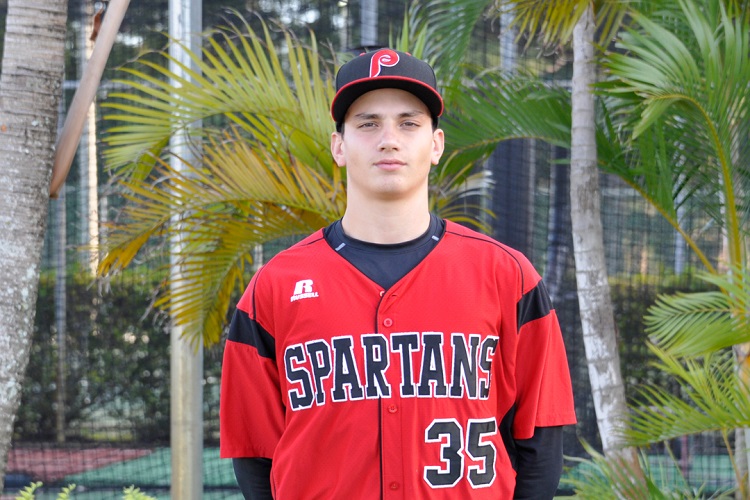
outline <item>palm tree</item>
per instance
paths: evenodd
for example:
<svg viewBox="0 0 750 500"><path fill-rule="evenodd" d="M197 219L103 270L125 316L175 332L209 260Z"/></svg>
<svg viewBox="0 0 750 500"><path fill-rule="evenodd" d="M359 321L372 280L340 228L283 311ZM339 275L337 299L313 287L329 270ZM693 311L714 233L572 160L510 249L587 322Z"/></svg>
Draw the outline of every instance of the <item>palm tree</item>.
<svg viewBox="0 0 750 500"><path fill-rule="evenodd" d="M739 442L735 454L729 441L731 431L749 426L748 385L744 369L748 330L748 278L745 243L748 206L742 201L747 190L747 146L748 114L750 28L746 2L679 0L661 3L659 13L648 16L631 11L635 25L621 34L619 48L604 60L610 79L600 86L603 113L599 117L598 166L621 177L662 214L685 240L707 269L704 279L718 291L661 297L646 319L657 368L673 376L681 388L681 397L659 387L644 387L639 402L628 409L633 414L624 430L624 445L643 446L706 431L718 431L723 437L736 471L739 497L747 499L748 489L739 458L749 447ZM644 481L631 481L639 469L604 459L590 449L596 469L584 468L584 479L571 481L581 498L700 498L706 493L685 481L680 487L660 485L648 475L648 462L640 460L647 473ZM725 271L706 253L698 234L690 230L681 214L688 211L723 228L728 250ZM537 124L528 130L546 130Z"/></svg>
<svg viewBox="0 0 750 500"><path fill-rule="evenodd" d="M748 303L747 219L749 207L745 201L750 181L746 167L750 151L746 138L750 130L750 20L747 1L676 0L671 10L653 17L635 16L636 26L621 37L620 52L610 55L606 64L612 78L606 89L612 114L612 141L624 145L602 164L621 177L648 200L682 236L706 268L704 279L718 291L662 298L651 310L647 323L660 368L678 380L688 403L660 388L644 388L642 404L634 407L635 414L628 428L629 441L637 446L710 430L722 433L735 466L739 495L748 498L746 469L738 467L750 447L739 441L734 455L727 437L732 430L750 427L750 409L747 404L750 385L750 338L747 327ZM690 231L680 214L688 211L721 227L727 249L724 262L707 254L698 234Z"/></svg>
<svg viewBox="0 0 750 500"><path fill-rule="evenodd" d="M44 3L9 0L0 86L0 100L3 119L0 125L0 165L2 193L0 197L0 218L3 230L0 236L0 275L4 284L0 299L0 336L4 340L0 352L0 479L0 492L2 492L8 451L11 443L13 424L20 400L23 377L29 358L36 305L41 256L47 222L49 184L54 155L63 69L67 0L50 0Z"/></svg>
<svg viewBox="0 0 750 500"><path fill-rule="evenodd" d="M603 41L616 31L632 2L576 0L558 0L554 1L522 0L472 1L463 9L459 0L432 1L433 23L441 33L448 34L437 47L450 54L454 44L463 47L465 38L455 33L464 33L466 20L494 5L512 15L520 33L539 34L544 44L573 44L574 55L572 93L568 95L548 89L536 78L512 77L487 71L473 82L475 91L460 90L458 102L467 118L446 125L446 137L452 139L456 161L473 162L487 154L500 142L515 137L537 138L571 150L571 212L579 303L584 342L599 431L606 455L620 455L635 463L637 458L630 452L621 450L621 441L615 431L625 413L626 403L615 333L614 318L607 278L600 212L595 109L593 86L597 80L594 52L594 32L598 27ZM443 55L440 59L452 65L457 57Z"/></svg>
<svg viewBox="0 0 750 500"><path fill-rule="evenodd" d="M652 310L650 328L662 369L676 375L691 396L691 406L658 389L644 392L646 404L638 408L626 436L619 435L619 445L637 446L708 428L711 416L726 413L713 429L729 430L748 425L740 399L748 384L721 370L732 369L721 355L696 363L690 356L702 356L747 340L742 319L747 317L745 255L746 228L741 225L747 218L745 199L747 172L743 167L747 153L747 129L748 84L746 70L748 62L747 1L695 2L681 0L640 3L657 22L633 9L639 5L629 2L627 14L637 22L635 30L625 30L619 50L606 60L612 80L600 85L600 113L590 117L589 124L596 124L596 159L599 167L626 180L673 225L704 264L719 292L682 298L666 298ZM475 80L454 104L463 109L464 120L446 124L446 136L457 142L455 154L462 162L483 155L499 141L512 137L535 137L563 147L571 143L570 97L566 92L546 86L536 78L515 77L511 79L488 73ZM515 3L518 22L532 31L541 25L552 41L566 38L580 18L563 8L579 3L587 8L594 6L603 32L616 33L625 12L614 2L519 2ZM721 281L715 264L702 248L699 235L691 233L680 214L688 210L699 211L725 229L729 258L727 280ZM615 492L627 498L645 497L668 498L669 494L658 495L653 480L633 481L630 476L641 474L637 460L623 467L622 461L595 460L609 471L602 476L608 496ZM595 490L588 498L601 498L602 490ZM705 410L699 419L694 408Z"/></svg>
<svg viewBox="0 0 750 500"><path fill-rule="evenodd" d="M343 215L345 190L341 174L330 156L329 145L332 124L329 111L333 95L332 68L320 54L314 36L308 46L287 32L282 50L275 48L270 30L264 25L262 34L255 33L239 15L236 23L207 34L202 58L193 53L193 61L201 71L176 89L166 82L174 76L162 61L174 61L166 51L159 54L159 62L147 57L138 60L138 66L125 69L133 78L121 82L133 91L111 94L109 119L120 122L109 130L107 157L122 179L127 202L119 223L106 235L107 253L99 270L103 275L129 266L137 255L150 249L178 218L184 237L181 267L185 279L166 288L158 304L172 309L173 317L191 339L209 345L219 341L232 293L243 287L253 265L257 247L284 238L304 236ZM454 202L482 188L482 177L468 173L468 167L434 172L432 208L445 217L474 224L475 208ZM203 148L196 163L183 160L184 168L174 170L167 161L169 137L199 120L204 123L189 140ZM400 43L413 42L409 50L419 57L419 42L425 35L403 33Z"/></svg>
<svg viewBox="0 0 750 500"><path fill-rule="evenodd" d="M631 405L629 422L624 431L625 442L632 447L643 447L664 442L671 459L653 467L644 452L639 458L646 473L645 482L634 482L631 478L634 471L627 467L623 472L621 464L607 460L590 449L592 461L577 460L582 463L574 475L563 482L575 488L578 498L641 498L664 499L748 498L747 476L740 457L747 451L743 442L733 446L731 435L733 431L750 427L750 387L737 370L737 362L729 345L750 342L750 291L747 286L750 275L746 269L737 269L731 274L703 274L703 280L717 288L713 291L660 297L656 305L650 309L646 324L652 340L649 346L656 360L653 366L677 382L679 389L677 393L656 385L641 387L636 402ZM683 475L669 446L670 441L683 436L707 433L720 434L734 472L736 488L726 483L713 492ZM665 481L671 474L677 481Z"/></svg>

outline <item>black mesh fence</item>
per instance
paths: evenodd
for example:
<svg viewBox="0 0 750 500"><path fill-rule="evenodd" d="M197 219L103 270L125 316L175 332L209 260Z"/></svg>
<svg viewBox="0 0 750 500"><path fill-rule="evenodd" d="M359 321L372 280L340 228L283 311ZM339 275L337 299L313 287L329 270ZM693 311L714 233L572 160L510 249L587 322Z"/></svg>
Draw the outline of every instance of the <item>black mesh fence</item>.
<svg viewBox="0 0 750 500"><path fill-rule="evenodd" d="M10 492L41 480L50 499L63 485L78 484L76 498L120 498L123 488L134 485L156 498L169 498L171 459L169 443L169 318L151 308L154 290L164 280L163 268L137 267L109 282L96 282L91 278L88 255L82 248L97 225L88 186L96 177L100 222L116 213L100 151L92 148L86 164L81 152L61 198L51 202L49 231L38 303L35 336L9 458L5 485ZM565 454L585 457L581 440L600 446L579 320L570 223L569 174L564 151L536 141L514 140L501 145L486 164L495 182L485 198L494 215L492 236L526 253L545 278L563 328L573 381L579 425L566 429ZM642 318L658 293L699 288L690 271L701 267L672 228L633 191L613 176L601 176L602 216L623 373L630 397L636 384L656 384L669 387L674 383L650 368ZM227 1L204 0L205 26L221 22L227 7L255 11L297 27L315 29L319 40L330 39L332 46L355 47L364 39L360 2ZM719 435L691 436L650 450L654 466L674 455L676 466L669 460L665 474L688 478L710 491L731 485L733 477L724 441ZM204 351L204 498L239 498L229 461L218 459L218 406L222 344ZM143 48L160 48L165 41L167 1L132 0L122 37L113 53L114 67L134 57ZM84 39L78 34L98 5L94 1L70 0L70 54L65 99L69 103L80 71ZM487 66L501 64L499 21L487 19L473 41L477 64ZM385 40L398 29L408 1L380 1L378 15L377 38ZM720 250L719 230L698 219L690 223L702 231L715 259ZM285 240L263 250L267 257L292 242Z"/></svg>

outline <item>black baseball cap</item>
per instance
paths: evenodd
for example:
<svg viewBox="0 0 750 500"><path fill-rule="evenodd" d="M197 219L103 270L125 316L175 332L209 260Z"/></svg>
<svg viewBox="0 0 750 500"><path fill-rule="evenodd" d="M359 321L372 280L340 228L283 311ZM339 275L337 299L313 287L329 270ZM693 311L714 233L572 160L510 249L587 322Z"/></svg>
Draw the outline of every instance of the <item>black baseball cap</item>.
<svg viewBox="0 0 750 500"><path fill-rule="evenodd" d="M429 64L406 53L385 48L369 52L365 52L344 64L338 71L336 77L336 94L333 100L331 110L332 116L338 127L342 124L349 108L354 101L367 92L382 88L395 88L410 92L424 102L432 116L433 122L437 125L438 118L444 111L443 100L438 90L436 78L432 68Z"/></svg>

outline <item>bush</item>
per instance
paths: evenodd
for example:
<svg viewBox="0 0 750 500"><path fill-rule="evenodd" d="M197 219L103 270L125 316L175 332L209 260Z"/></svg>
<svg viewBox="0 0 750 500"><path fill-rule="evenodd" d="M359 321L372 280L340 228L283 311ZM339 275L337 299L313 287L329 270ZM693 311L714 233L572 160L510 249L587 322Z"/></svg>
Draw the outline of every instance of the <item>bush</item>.
<svg viewBox="0 0 750 500"><path fill-rule="evenodd" d="M97 426L88 431L85 425L92 420L100 427L108 422L126 422L131 432L130 439L149 440L168 437L169 343L168 318L163 314L150 310L151 294L157 283L123 280L113 285L110 292L100 294L90 278L77 274L68 276L66 286L66 302L65 417L66 427L74 432L72 438L89 439L101 438ZM14 429L14 439L39 441L55 439L56 426L58 367L58 339L55 323L54 276L45 274L40 281L34 336L22 394L22 399Z"/></svg>

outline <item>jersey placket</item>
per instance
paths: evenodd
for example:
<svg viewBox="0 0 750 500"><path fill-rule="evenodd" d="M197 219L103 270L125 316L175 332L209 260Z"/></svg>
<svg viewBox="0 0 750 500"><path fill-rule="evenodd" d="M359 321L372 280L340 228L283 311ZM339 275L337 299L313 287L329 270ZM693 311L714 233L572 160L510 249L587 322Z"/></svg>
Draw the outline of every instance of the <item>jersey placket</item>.
<svg viewBox="0 0 750 500"><path fill-rule="evenodd" d="M381 476L381 487L384 498L393 499L399 499L404 498L404 489L403 440L402 401L400 393L401 380L392 375L387 378L391 388L390 398L381 399L379 420L380 425ZM378 331L390 341L391 334L398 331L399 326L394 313L396 295L381 291L382 298L376 312L376 324ZM389 370L389 374L395 374L393 370ZM394 358L391 354L391 364ZM399 369L395 373L400 373Z"/></svg>

